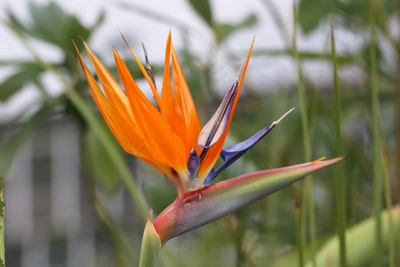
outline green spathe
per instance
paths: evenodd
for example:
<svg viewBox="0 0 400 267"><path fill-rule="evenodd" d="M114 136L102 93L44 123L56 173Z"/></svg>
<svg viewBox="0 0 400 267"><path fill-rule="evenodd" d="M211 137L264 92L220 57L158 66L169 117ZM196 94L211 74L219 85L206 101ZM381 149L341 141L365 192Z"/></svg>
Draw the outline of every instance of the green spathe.
<svg viewBox="0 0 400 267"><path fill-rule="evenodd" d="M218 219L268 195L296 181L309 174L331 165L343 159L343 157L333 159L324 161L320 160L302 164L286 167L255 172L230 179L204 187L198 190L189 192L177 199L162 212L154 221L154 226L160 238L162 244L172 238L199 227L210 222Z"/></svg>
<svg viewBox="0 0 400 267"><path fill-rule="evenodd" d="M146 224L143 236L141 247L139 267L149 267L156 266L159 256L161 248L161 241L156 231L152 222L152 210L150 210Z"/></svg>

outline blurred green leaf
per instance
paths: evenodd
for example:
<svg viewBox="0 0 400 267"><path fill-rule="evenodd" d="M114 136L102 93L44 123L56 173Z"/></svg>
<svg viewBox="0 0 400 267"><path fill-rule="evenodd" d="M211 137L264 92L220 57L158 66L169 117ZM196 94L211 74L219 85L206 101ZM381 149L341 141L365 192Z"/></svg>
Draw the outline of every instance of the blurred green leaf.
<svg viewBox="0 0 400 267"><path fill-rule="evenodd" d="M142 166L142 167L138 164L141 168L141 171L145 172L151 179L144 179L142 187L143 189L143 194L146 195L146 200L148 201L149 205L156 214L160 213L167 207L169 203L173 202L176 197L176 189L161 175L155 170L151 169L147 166Z"/></svg>
<svg viewBox="0 0 400 267"><path fill-rule="evenodd" d="M189 3L199 16L212 28L214 22L209 0L189 0Z"/></svg>
<svg viewBox="0 0 400 267"><path fill-rule="evenodd" d="M21 21L13 14L11 10L6 10L6 12L8 20L6 20L4 21L7 26L18 32L25 32L25 33L29 32L29 31Z"/></svg>
<svg viewBox="0 0 400 267"><path fill-rule="evenodd" d="M257 24L258 20L257 16L254 14L250 14L241 21L235 24L231 23L230 24L224 23L220 23L215 26L215 30L216 36L218 42L222 42L225 39L230 35L240 30L251 27Z"/></svg>
<svg viewBox="0 0 400 267"><path fill-rule="evenodd" d="M44 70L42 66L37 62L26 62L17 65L19 69L15 73L9 76L3 81L0 84L0 101L6 101L12 96L23 88L23 86L30 82L38 80L40 76Z"/></svg>
<svg viewBox="0 0 400 267"><path fill-rule="evenodd" d="M333 8L336 0L317 1L311 0L301 0L299 5L298 12L299 13L298 17L298 21L302 28L305 33L308 33L314 30L318 26L322 19L326 19Z"/></svg>
<svg viewBox="0 0 400 267"><path fill-rule="evenodd" d="M299 58L302 60L308 60L331 61L333 56L329 53L309 51L298 51ZM265 49L261 50L257 49L253 51L253 55L258 56L292 56L293 52L292 49ZM357 54L342 54L336 56L337 60L340 65L359 64L363 62L364 58Z"/></svg>
<svg viewBox="0 0 400 267"><path fill-rule="evenodd" d="M301 0L299 6L299 14L298 18L301 26L305 33L309 33L317 28L320 22L329 18L329 14L335 14L335 16L340 16L342 22L346 27L362 29L363 28L367 28L369 24L369 6L368 1L362 0L340 1L336 0L320 1L306 0ZM376 21L381 30L386 31L388 30L387 20L388 16L392 15L397 9L397 1L393 0L386 0L382 1L375 1L374 9L376 13Z"/></svg>
<svg viewBox="0 0 400 267"><path fill-rule="evenodd" d="M361 267L366 266L372 266L375 244L374 232L375 228L375 221L373 217L370 217L346 229L346 235L348 262L348 266L357 266ZM324 237L318 240L318 246L319 248L316 254L317 266L340 266L339 261L339 253L338 236L334 235L329 237ZM400 210L398 205L389 210L385 210L381 212L381 216L383 223L383 233L385 248L386 249L391 234L399 237L400 225ZM277 267L291 266L297 263L298 253L296 249L286 253L270 266ZM313 265L308 258L308 262L305 266L309 267ZM305 248L309 251L310 247ZM398 237L396 242L400 241Z"/></svg>
<svg viewBox="0 0 400 267"><path fill-rule="evenodd" d="M376 248L376 241L374 233L376 226L375 218L371 217L360 222L346 230L346 235L348 262L348 266L370 266L373 262L374 251ZM390 210L381 211L380 215L382 222L382 231L384 246L386 249L389 242L389 238L393 235L399 238L400 230L400 210L398 205ZM329 266L335 267L336 266L340 266L338 244L339 241L337 236L334 236L326 242L319 250L316 255L317 262L317 266L325 266L329 261ZM309 267L313 265L309 262L306 266ZM385 261L382 259L381 264Z"/></svg>
<svg viewBox="0 0 400 267"><path fill-rule="evenodd" d="M84 145L83 149L86 156L86 165L92 174L97 180L102 185L106 192L111 194L116 191L121 181L118 175L118 171L115 165L113 165L109 155L92 130L88 129L85 133L83 141ZM103 132L112 140L115 147L119 146L109 131L106 127L103 121L101 121L102 128L104 128Z"/></svg>
<svg viewBox="0 0 400 267"><path fill-rule="evenodd" d="M70 41L71 36L81 35L85 40L89 36L90 30L82 25L75 16L67 15L55 2L51 2L46 5L40 5L30 1L29 6L30 13L33 19L30 30L30 33L38 38L54 44L66 50L71 46L65 47Z"/></svg>
<svg viewBox="0 0 400 267"><path fill-rule="evenodd" d="M368 28L370 19L369 3L363 0L353 0L351 1L338 1L337 7L341 12L342 17L345 25L352 28ZM397 9L397 1L393 0L385 0L381 1L374 1L375 21L382 31L387 31L388 24L388 17L394 13Z"/></svg>
<svg viewBox="0 0 400 267"><path fill-rule="evenodd" d="M56 101L49 102L45 102L27 121L23 123L21 129L15 134L2 146L0 156L0 174L4 174L8 172L12 164L12 161L15 155L19 148L23 145L26 140L39 126L41 122L49 116L54 110L54 108L58 102Z"/></svg>
<svg viewBox="0 0 400 267"><path fill-rule="evenodd" d="M83 39L88 40L94 30L98 28L105 18L104 13L100 13L92 27L86 27L80 22L76 16L64 12L60 6L54 2L50 2L46 4L40 4L33 2L29 2L29 12L32 20L28 23L23 23L9 10L7 11L8 19L7 23L9 27L13 27L14 29L41 40L50 43L59 47L65 51L73 51L72 45L70 41L71 37L81 36Z"/></svg>

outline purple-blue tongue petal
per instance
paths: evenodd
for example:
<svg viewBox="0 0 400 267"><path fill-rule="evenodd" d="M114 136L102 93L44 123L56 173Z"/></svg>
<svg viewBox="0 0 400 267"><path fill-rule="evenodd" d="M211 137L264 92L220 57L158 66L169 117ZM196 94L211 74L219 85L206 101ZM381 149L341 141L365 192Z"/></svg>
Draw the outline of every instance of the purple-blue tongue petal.
<svg viewBox="0 0 400 267"><path fill-rule="evenodd" d="M293 108L284 114L277 120L270 125L260 130L249 138L241 142L226 148L221 151L220 155L223 161L223 163L217 168L212 168L210 172L204 182L204 185L208 185L214 180L217 175L233 163L238 159L251 148L267 134L282 120L291 112L295 109Z"/></svg>

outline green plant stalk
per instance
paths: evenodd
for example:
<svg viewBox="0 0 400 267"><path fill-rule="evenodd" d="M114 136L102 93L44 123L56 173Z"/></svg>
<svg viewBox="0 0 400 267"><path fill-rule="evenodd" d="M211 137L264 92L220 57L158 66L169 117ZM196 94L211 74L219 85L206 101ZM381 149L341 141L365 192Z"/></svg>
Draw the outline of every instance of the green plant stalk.
<svg viewBox="0 0 400 267"><path fill-rule="evenodd" d="M337 213L337 221L339 242L340 260L340 266L347 266L346 253L346 238L345 234L346 228L346 208L347 198L345 182L345 176L344 165L343 164L335 166L336 199ZM331 22L331 48L333 68L333 79L334 101L334 120L335 142L335 155L338 156L343 154L343 142L341 132L342 117L341 110L341 97L339 88L338 69L338 63L336 55L336 48L333 25Z"/></svg>
<svg viewBox="0 0 400 267"><path fill-rule="evenodd" d="M293 40L292 46L293 52L293 56L296 62L297 73L298 83L298 91L301 116L302 128L303 144L305 161L311 161L311 145L309 129L309 124L307 114L307 109L305 97L305 91L304 87L301 63L298 51L297 44L297 14L296 5L294 2L293 7ZM300 247L305 248L306 223L306 219L308 219L310 238L311 256L312 262L315 263L315 257L316 231L314 209L313 197L312 192L312 180L311 176L305 177L303 192L304 201L303 202L303 207L306 211L306 216L302 216L301 227L303 233L303 237L299 240L304 243ZM299 252L304 254L304 249ZM304 255L298 258L300 259L303 258L304 260ZM314 263L312 266L316 266Z"/></svg>
<svg viewBox="0 0 400 267"><path fill-rule="evenodd" d="M35 59L43 65L43 67L53 74L63 85L65 89L65 94L74 105L91 128L96 136L103 145L105 149L110 155L113 163L119 171L122 181L126 186L133 203L136 205L144 222L146 219L149 208L146 202L142 196L129 170L125 164L123 159L118 152L118 150L114 147L112 143L103 132L102 128L98 122L95 115L84 101L79 95L56 70L53 65L49 64L44 60L42 58L30 44L26 39L23 34L13 27L5 23L18 38L27 49L31 52Z"/></svg>
<svg viewBox="0 0 400 267"><path fill-rule="evenodd" d="M381 150L382 168L383 174L384 192L386 204L386 208L388 209L388 213L389 221L387 226L389 238L388 239L389 264L389 267L396 267L396 236L400 244L400 238L395 233L393 218L393 213L392 208L390 183L388 167L387 163L387 159L384 153L384 149ZM382 226L385 227L385 225Z"/></svg>
<svg viewBox="0 0 400 267"><path fill-rule="evenodd" d="M3 178L4 177L0 176L0 267L4 267L5 265L5 242L4 238L5 228L5 223L4 219L5 215L5 204L3 196L4 182Z"/></svg>
<svg viewBox="0 0 400 267"><path fill-rule="evenodd" d="M304 236L302 233L302 213L301 204L296 204L295 217L296 238L296 240L298 244L298 265L299 267L303 267L305 262L304 256L305 244L304 239L303 241Z"/></svg>
<svg viewBox="0 0 400 267"><path fill-rule="evenodd" d="M370 60L371 92L372 120L373 146L373 168L374 190L374 195L373 199L374 207L374 214L376 223L375 226L375 266L381 266L383 252L382 249L382 224L380 215L382 210L382 201L381 197L382 189L382 172L381 155L380 150L382 146L381 143L381 138L379 118L379 89L377 72L376 51L377 41L374 8L375 4L375 0L369 0L369 11L370 19L369 23L371 43L370 48Z"/></svg>

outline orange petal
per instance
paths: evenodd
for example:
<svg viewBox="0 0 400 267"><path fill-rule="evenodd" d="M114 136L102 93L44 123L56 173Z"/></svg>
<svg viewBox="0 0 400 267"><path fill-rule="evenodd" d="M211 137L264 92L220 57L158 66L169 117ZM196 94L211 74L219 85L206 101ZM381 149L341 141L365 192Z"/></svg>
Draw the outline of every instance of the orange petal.
<svg viewBox="0 0 400 267"><path fill-rule="evenodd" d="M84 74L86 78L95 101L102 115L110 129L121 145L127 152L132 153L132 144L128 141L133 139L128 137L125 131L119 127L118 118L112 110L112 105L103 94L100 88L84 62L78 49L77 48L75 43L73 43L76 49L81 66Z"/></svg>
<svg viewBox="0 0 400 267"><path fill-rule="evenodd" d="M182 141L185 146L185 154L187 158L191 150L195 147L197 136L201 127L198 117L191 95L178 59L174 49L173 48L171 42L171 33L169 33L166 45L163 82L162 95L162 113L164 118L166 119L173 130ZM170 62L172 56L172 87L171 89L170 68Z"/></svg>
<svg viewBox="0 0 400 267"><path fill-rule="evenodd" d="M166 170L165 162L163 164L154 159L152 151L147 146L143 133L138 126L134 117L127 97L122 91L109 72L99 60L86 45L86 49L88 49L88 53L95 67L100 80L107 95L106 99L96 81L84 63L80 55L79 56L83 70L96 103L107 124L114 135L125 151L136 156L149 163L162 172Z"/></svg>
<svg viewBox="0 0 400 267"><path fill-rule="evenodd" d="M173 80L173 105L177 120L180 124L175 130L182 139L186 145L186 149L188 153L187 156L189 156L189 152L196 146L197 141L197 137L201 129L201 125L194 103L181 66L175 51L173 47L171 52L172 56Z"/></svg>
<svg viewBox="0 0 400 267"><path fill-rule="evenodd" d="M169 125L158 111L146 97L140 89L130 74L126 65L114 49L114 55L116 64L118 71L127 93L134 118L138 128L141 132L145 143L152 160L165 164L171 167L181 169L185 167L186 162L185 155L182 153L184 149L182 142L175 134Z"/></svg>
<svg viewBox="0 0 400 267"><path fill-rule="evenodd" d="M158 106L160 107L161 103L161 100L156 88L151 78L147 72L145 68L136 54L128 43L125 37L123 36L122 36L131 53L135 60L138 66L145 78L148 83L153 94L157 105Z"/></svg>
<svg viewBox="0 0 400 267"><path fill-rule="evenodd" d="M164 69L163 79L161 108L163 116L167 119L171 117L171 113L173 113L172 102L172 93L171 89L170 72L170 66L171 44L171 32L169 32L168 36L165 50Z"/></svg>

